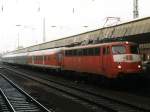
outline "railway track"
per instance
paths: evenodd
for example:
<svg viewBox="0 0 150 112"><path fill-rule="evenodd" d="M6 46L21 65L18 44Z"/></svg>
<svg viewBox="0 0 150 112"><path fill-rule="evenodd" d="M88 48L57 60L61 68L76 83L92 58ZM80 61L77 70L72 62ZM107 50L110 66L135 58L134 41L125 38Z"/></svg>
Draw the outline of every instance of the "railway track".
<svg viewBox="0 0 150 112"><path fill-rule="evenodd" d="M60 91L69 95L85 102L91 105L93 105L93 107L101 108L103 111L114 112L145 112L149 112L150 110L150 108L146 108L142 107L139 105L135 105L125 102L115 99L98 94L94 93L95 92L90 92L86 90L80 89L75 87L67 86L67 85L52 81L44 79L42 79L28 75L27 74L16 71L13 70L9 68L4 68L10 71L15 73L18 77L23 77L21 76L28 78L37 82L45 85L49 87L58 90L56 91Z"/></svg>
<svg viewBox="0 0 150 112"><path fill-rule="evenodd" d="M50 111L37 101L34 99L24 91L15 84L5 76L4 75L0 73L0 111L3 112L52 112Z"/></svg>

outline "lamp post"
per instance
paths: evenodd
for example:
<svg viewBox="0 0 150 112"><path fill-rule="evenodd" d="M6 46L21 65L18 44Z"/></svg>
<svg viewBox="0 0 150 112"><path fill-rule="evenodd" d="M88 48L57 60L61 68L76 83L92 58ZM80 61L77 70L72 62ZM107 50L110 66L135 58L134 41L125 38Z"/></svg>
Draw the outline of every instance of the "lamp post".
<svg viewBox="0 0 150 112"><path fill-rule="evenodd" d="M18 31L18 35L17 44L17 48L18 50L20 45L19 44L19 39L20 37L19 32L19 28ZM19 27L22 25L18 24L15 26Z"/></svg>
<svg viewBox="0 0 150 112"><path fill-rule="evenodd" d="M45 23L45 17L43 17L43 42L46 42L46 35L45 26L46 28Z"/></svg>

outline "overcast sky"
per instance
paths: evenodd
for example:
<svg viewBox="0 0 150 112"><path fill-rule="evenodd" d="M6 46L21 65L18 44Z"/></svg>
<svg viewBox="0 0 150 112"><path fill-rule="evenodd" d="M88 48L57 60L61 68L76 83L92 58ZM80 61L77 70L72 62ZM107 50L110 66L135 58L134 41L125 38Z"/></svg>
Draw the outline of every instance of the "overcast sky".
<svg viewBox="0 0 150 112"><path fill-rule="evenodd" d="M4 51L13 50L17 48L18 38L19 36L19 45L24 47L29 46L36 44L42 43L43 27L43 18L45 18L46 37L46 41L54 40L60 38L72 35L102 27L106 21L106 17L120 17L122 22L132 20L133 16L133 0L0 0L0 39L0 52ZM140 18L150 16L150 0L139 0L139 12ZM87 25L89 27L83 27Z"/></svg>

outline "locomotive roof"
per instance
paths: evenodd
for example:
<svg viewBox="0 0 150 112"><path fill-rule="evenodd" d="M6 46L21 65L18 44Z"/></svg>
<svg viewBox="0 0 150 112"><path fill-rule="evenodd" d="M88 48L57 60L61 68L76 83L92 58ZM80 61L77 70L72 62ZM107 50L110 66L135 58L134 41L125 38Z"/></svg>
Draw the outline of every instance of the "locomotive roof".
<svg viewBox="0 0 150 112"><path fill-rule="evenodd" d="M112 45L110 46L114 45L118 45L129 44L136 44L136 43L125 41L121 42L117 42L105 43L91 45L80 46L74 47L65 48L65 50L69 50L83 48L84 49L85 48L89 48L101 46Z"/></svg>

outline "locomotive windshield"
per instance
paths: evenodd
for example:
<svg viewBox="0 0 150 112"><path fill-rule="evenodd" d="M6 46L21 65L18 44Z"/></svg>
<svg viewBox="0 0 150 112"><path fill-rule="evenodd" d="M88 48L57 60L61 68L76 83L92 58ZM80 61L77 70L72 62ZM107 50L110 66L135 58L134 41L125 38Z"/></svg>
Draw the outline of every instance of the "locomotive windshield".
<svg viewBox="0 0 150 112"><path fill-rule="evenodd" d="M115 54L122 54L126 53L126 49L125 46L119 45L115 45L117 46L112 46L112 53Z"/></svg>
<svg viewBox="0 0 150 112"><path fill-rule="evenodd" d="M130 46L130 52L133 54L138 54L139 53L139 49L137 45L134 45Z"/></svg>

